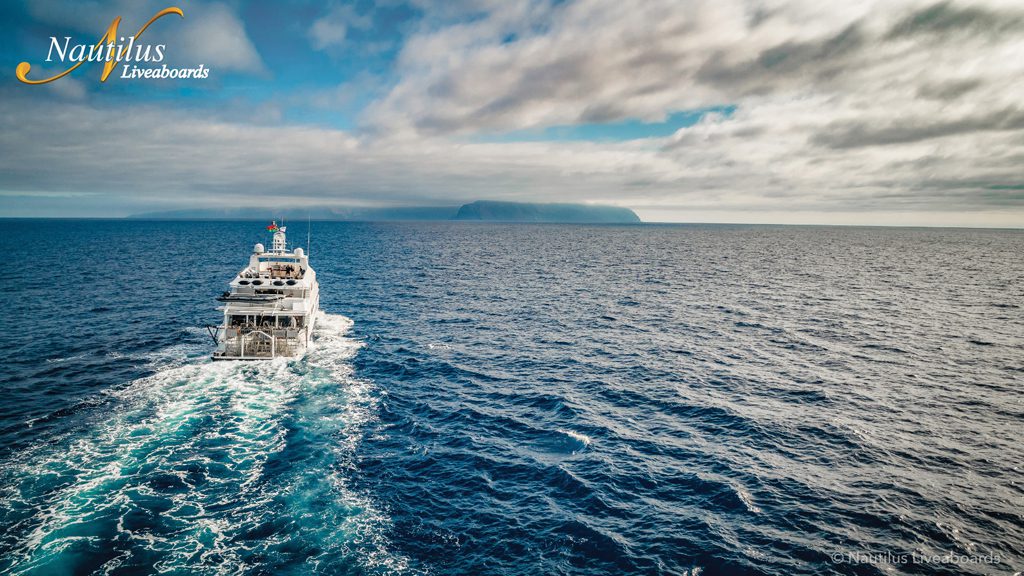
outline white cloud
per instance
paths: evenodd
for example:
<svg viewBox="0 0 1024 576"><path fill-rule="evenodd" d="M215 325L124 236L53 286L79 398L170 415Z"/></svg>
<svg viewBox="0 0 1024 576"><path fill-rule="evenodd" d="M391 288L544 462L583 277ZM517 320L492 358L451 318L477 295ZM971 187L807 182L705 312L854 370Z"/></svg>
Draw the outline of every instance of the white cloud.
<svg viewBox="0 0 1024 576"><path fill-rule="evenodd" d="M658 120L670 111L724 103L742 103L752 96L783 93L794 99L811 93L858 97L867 102L879 94L907 105L916 99L918 86L928 82L941 90L946 83L978 81L995 86L1005 98L1013 94L998 83L1020 82L1022 11L1007 6L958 3L929 4L914 0L838 4L792 1L786 3L654 0L632 4L611 0L583 0L547 10L516 2L483 20L432 30L409 39L400 60L402 79L386 99L371 110L370 120L397 129L406 128L429 133L461 133L631 118Z"/></svg>
<svg viewBox="0 0 1024 576"><path fill-rule="evenodd" d="M371 21L367 16L357 14L350 5L335 7L322 17L315 20L309 31L311 43L316 50L323 50L335 46L339 46L343 44L350 28L367 28L371 25Z"/></svg>
<svg viewBox="0 0 1024 576"><path fill-rule="evenodd" d="M900 214L900 224L1024 223L1022 205L976 198L956 173L965 167L958 161L936 160L933 188L920 190L918 163L931 156L914 153L891 155L868 148L843 158L840 165L824 164L816 157L787 160L783 157L800 131L776 124L774 118L793 112L793 105L764 103L751 118L712 121L684 130L671 139L622 142L543 142L475 143L435 137L404 140L361 138L343 131L313 127L261 125L224 121L156 107L104 111L81 105L64 105L57 114L15 99L11 114L0 118L0 148L8 152L0 159L3 188L27 193L73 191L95 194L95 202L116 206L113 216L148 210L211 206L274 206L286 198L291 205L450 205L481 198L518 200L602 202L635 207L648 219L763 221L771 216L789 222L881 223L873 214ZM736 126L763 126L779 131L783 138L773 147L753 140L724 156L715 139L735 137ZM871 172L876 184L852 186L846 182L825 186L836 169L853 174L865 166L883 167L883 173ZM989 166L974 167L975 173L1000 174L1006 159L994 157ZM96 160L96 134L103 134L104 157L117 162ZM964 153L970 142L944 151L952 159ZM685 138L694 140L685 150L676 145Z"/></svg>
<svg viewBox="0 0 1024 576"><path fill-rule="evenodd" d="M172 41L169 48L181 52L181 61L192 66L203 64L208 67L215 73L230 71L237 72L260 73L265 71L263 63L256 49L246 32L245 27L233 10L223 4L216 3L205 5L192 5L186 16L187 22L176 28L176 41Z"/></svg>

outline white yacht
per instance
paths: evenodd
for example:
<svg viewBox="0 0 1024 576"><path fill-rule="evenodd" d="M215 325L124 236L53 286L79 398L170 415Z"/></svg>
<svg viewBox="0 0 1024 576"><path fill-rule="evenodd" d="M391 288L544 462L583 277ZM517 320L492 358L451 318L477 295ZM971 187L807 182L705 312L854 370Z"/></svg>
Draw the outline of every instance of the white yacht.
<svg viewBox="0 0 1024 576"><path fill-rule="evenodd" d="M210 328L211 335L217 343L213 360L255 360L279 357L301 357L309 345L319 307L319 290L315 272L309 265L308 256L301 247L288 251L285 229L274 222L267 229L273 233L272 249L268 252L261 243L256 243L248 264L230 283L230 289L217 299L224 304L224 319L222 325Z"/></svg>

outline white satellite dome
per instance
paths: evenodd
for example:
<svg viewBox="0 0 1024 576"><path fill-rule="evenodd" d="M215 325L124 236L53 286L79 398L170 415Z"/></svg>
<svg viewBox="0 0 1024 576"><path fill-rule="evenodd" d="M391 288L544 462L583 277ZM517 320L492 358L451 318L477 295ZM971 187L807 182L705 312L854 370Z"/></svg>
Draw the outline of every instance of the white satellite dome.
<svg viewBox="0 0 1024 576"><path fill-rule="evenodd" d="M294 254L296 257L300 257L300 258L304 256L304 251L301 247L294 249Z"/></svg>
<svg viewBox="0 0 1024 576"><path fill-rule="evenodd" d="M257 243L254 247L254 253L257 254L261 254L265 252L265 248L263 244L261 243Z"/></svg>

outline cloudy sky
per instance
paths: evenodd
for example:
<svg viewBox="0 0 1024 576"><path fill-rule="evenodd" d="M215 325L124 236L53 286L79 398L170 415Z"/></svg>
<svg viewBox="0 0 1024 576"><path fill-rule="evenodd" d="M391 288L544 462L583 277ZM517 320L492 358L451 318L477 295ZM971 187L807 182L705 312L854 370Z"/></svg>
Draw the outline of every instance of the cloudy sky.
<svg viewBox="0 0 1024 576"><path fill-rule="evenodd" d="M603 203L628 206L649 221L687 221L986 226L1024 226L1024 8L1020 1L637 0L499 0L316 2L30 0L0 6L3 81L0 85L0 216L121 216L144 211L213 207L454 205L477 199ZM179 5L186 16L159 19L143 36L148 43L165 43L168 66L205 66L212 71L206 80L125 80L116 71L100 84L101 65L88 64L50 85L27 86L13 76L19 61L32 63L31 79L63 70L45 61L51 35L94 44L115 16L123 16L122 33L134 31L160 8Z"/></svg>

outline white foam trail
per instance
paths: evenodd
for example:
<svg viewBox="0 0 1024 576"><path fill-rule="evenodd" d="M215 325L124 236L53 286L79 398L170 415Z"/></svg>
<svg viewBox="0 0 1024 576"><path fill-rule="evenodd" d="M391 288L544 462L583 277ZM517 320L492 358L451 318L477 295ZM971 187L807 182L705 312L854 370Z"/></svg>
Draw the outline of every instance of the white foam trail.
<svg viewBox="0 0 1024 576"><path fill-rule="evenodd" d="M734 491L745 507L749 512L757 514L761 512L761 510L754 502L752 495L745 489L737 485L731 485Z"/></svg>
<svg viewBox="0 0 1024 576"><path fill-rule="evenodd" d="M306 537L323 552L306 560L315 567L331 559L329 554L392 571L405 570L406 562L390 553L383 531L388 519L375 508L370 498L350 488L348 479L364 426L375 416L376 394L372 383L353 378L350 361L362 344L346 336L353 322L344 316L321 314L308 356L300 361L281 359L259 362L214 362L206 360L169 367L111 393L115 401L89 431L78 430L67 442L42 444L0 467L4 488L0 496L0 518L14 522L2 546L15 551L0 562L12 575L48 570L81 547L124 550L100 569L106 572L131 560L132 551L143 551L161 558L153 568L159 571L186 569L193 574L235 574L246 570L246 559L255 552L270 556L290 539ZM300 428L311 455L300 453L298 464L268 476L266 468L271 459L289 447L289 432ZM157 359L187 361L191 350L176 350ZM274 532L263 539L240 537L253 530ZM290 532L274 531L274 519L290 525ZM146 517L158 511L159 520Z"/></svg>
<svg viewBox="0 0 1024 576"><path fill-rule="evenodd" d="M567 436L572 439L581 444L581 449L589 446L592 441L590 437L582 433L567 429L558 429L558 433L559 432Z"/></svg>

